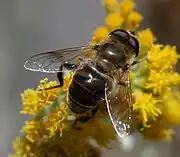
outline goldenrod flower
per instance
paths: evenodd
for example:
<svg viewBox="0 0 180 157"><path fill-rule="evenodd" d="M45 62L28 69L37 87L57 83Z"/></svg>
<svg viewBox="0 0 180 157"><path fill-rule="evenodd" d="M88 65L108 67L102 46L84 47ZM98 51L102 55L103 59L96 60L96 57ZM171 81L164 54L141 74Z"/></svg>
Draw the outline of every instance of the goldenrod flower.
<svg viewBox="0 0 180 157"><path fill-rule="evenodd" d="M153 45L153 43L155 40L156 39L151 30L149 28L138 32L138 39L142 47L143 46L149 48Z"/></svg>
<svg viewBox="0 0 180 157"><path fill-rule="evenodd" d="M26 114L34 115L35 114L39 112L39 111L43 106L43 100L42 102L36 91L32 89L27 89L27 91L26 89L22 95L21 93L21 96L23 104L23 110L22 108L21 113Z"/></svg>
<svg viewBox="0 0 180 157"><path fill-rule="evenodd" d="M48 132L49 137L50 137L54 136L58 131L60 134L61 137L65 126L65 125L63 121L64 121L68 113L68 108L67 104L61 103L60 105L60 109L57 111L53 112L48 115L46 125L46 129Z"/></svg>
<svg viewBox="0 0 180 157"><path fill-rule="evenodd" d="M146 88L149 88L153 90L155 94L156 93L160 93L164 92L165 89L171 87L169 86L178 85L180 82L180 75L178 73L172 72L157 72L153 70L151 70L149 74L148 80L147 80L146 84Z"/></svg>
<svg viewBox="0 0 180 157"><path fill-rule="evenodd" d="M135 7L135 4L133 0L122 0L120 3L120 11L121 15L126 16L131 12L132 12Z"/></svg>
<svg viewBox="0 0 180 157"><path fill-rule="evenodd" d="M172 69L172 67L176 65L179 58L179 56L176 51L176 47L172 47L168 45L162 46L164 45L155 44L157 45L153 45L151 49L149 50L148 55L148 60L151 62L147 65L149 65L149 69L153 69L157 71L164 71Z"/></svg>
<svg viewBox="0 0 180 157"><path fill-rule="evenodd" d="M113 30L116 29L121 28L122 24L123 24L124 20L121 16L119 12L116 12L112 13L108 14L108 15L105 20L105 22L107 26L109 29L109 30Z"/></svg>
<svg viewBox="0 0 180 157"><path fill-rule="evenodd" d="M110 12L115 10L115 9L118 5L118 4L117 0L103 0L103 4L106 9Z"/></svg>
<svg viewBox="0 0 180 157"><path fill-rule="evenodd" d="M22 138L18 136L13 142L13 149L17 152L14 154L10 154L9 157L29 157L29 154L33 155L33 152L30 150L32 149L30 145L26 139L22 139Z"/></svg>
<svg viewBox="0 0 180 157"><path fill-rule="evenodd" d="M127 23L130 28L134 29L138 28L143 18L142 18L141 14L140 14L137 12L134 11L132 12L128 15Z"/></svg>
<svg viewBox="0 0 180 157"><path fill-rule="evenodd" d="M163 95L164 103L165 101L163 108L163 114L164 118L167 122L167 124L178 125L180 125L180 113L179 115L180 111L180 92L178 91L174 92L171 90L167 90L165 91L164 91Z"/></svg>
<svg viewBox="0 0 180 157"><path fill-rule="evenodd" d="M99 26L94 32L93 35L92 42L97 43L104 39L108 36L109 32L110 31L106 28L108 27L103 26Z"/></svg>
<svg viewBox="0 0 180 157"><path fill-rule="evenodd" d="M153 97L152 94L146 94L139 91L135 91L137 92L133 93L136 101L135 102L133 106L134 110L138 112L138 119L143 122L144 127L151 127L148 124L149 121L152 120L156 120L158 116L162 114L162 112L158 106L160 102L161 104L161 100L159 100Z"/></svg>
<svg viewBox="0 0 180 157"><path fill-rule="evenodd" d="M34 115L38 113L46 106L50 105L58 98L60 90L59 88L50 89L46 90L48 88L53 87L59 84L58 83L57 81L48 81L48 80L46 77L45 79L40 81L40 85L38 86L36 90L30 89L25 90L24 93L21 94L23 105L23 109L22 107L21 113L24 114ZM64 83L61 89L64 92L66 92L73 77L74 72L71 72L66 75L65 76Z"/></svg>
<svg viewBox="0 0 180 157"><path fill-rule="evenodd" d="M26 137L29 141L33 143L36 142L40 139L41 133L41 129L44 129L40 127L42 127L40 121L36 120L29 120L31 121L27 121L26 120L25 125L22 130L26 135Z"/></svg>
<svg viewBox="0 0 180 157"><path fill-rule="evenodd" d="M44 106L51 105L58 96L59 92L59 90L57 89L48 90L44 90L44 89L52 87L57 85L59 84L55 81L50 81L49 83L47 78L44 78L46 79L40 81L40 85L39 86L36 90L30 89L25 90L21 95L23 106L21 112L23 114L35 115L36 114L42 110Z"/></svg>
<svg viewBox="0 0 180 157"><path fill-rule="evenodd" d="M59 95L59 89L57 88L49 90L47 90L45 89L53 87L59 84L57 81L48 81L48 80L46 77L45 79L40 81L40 84L36 90L36 91L39 95L40 98L42 98L40 99L44 101L44 104L49 105L53 103L54 101L55 100L56 100Z"/></svg>

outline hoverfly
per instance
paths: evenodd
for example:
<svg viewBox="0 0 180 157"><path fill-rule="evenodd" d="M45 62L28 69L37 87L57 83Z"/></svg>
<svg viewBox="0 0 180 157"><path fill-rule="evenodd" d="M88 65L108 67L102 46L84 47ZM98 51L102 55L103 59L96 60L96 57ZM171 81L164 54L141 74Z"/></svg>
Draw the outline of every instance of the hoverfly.
<svg viewBox="0 0 180 157"><path fill-rule="evenodd" d="M72 112L79 114L91 111L93 116L96 112L98 108L98 102L100 101L106 104L108 113L115 130L117 134L121 137L125 136L129 134L131 130L132 118L132 99L129 75L130 66L136 63L136 60L135 60L139 53L139 43L137 39L131 34L126 31L121 29L118 29L111 32L108 37L97 45L93 46L88 46L76 47L64 49L48 52L43 53L32 56L25 61L24 67L29 70L50 73L56 73L59 80L61 87L63 84L63 72L70 71L75 71L72 82L70 83L69 88L67 95L67 101ZM91 53L92 58L86 54ZM80 119L81 122L88 120ZM76 62L79 60L79 63Z"/></svg>

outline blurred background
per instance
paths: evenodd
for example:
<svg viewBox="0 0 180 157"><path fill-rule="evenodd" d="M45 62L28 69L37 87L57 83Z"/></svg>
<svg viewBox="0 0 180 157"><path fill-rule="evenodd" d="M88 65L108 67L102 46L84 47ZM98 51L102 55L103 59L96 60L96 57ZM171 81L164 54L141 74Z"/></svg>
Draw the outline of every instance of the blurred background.
<svg viewBox="0 0 180 157"><path fill-rule="evenodd" d="M27 88L33 88L38 84L40 79L47 77L50 79L56 79L56 77L52 75L48 75L40 73L35 73L23 70L23 66L24 60L31 55L41 52L54 49L63 48L85 44L89 42L91 38L92 32L98 25L103 24L105 16L104 10L100 3L100 0L19 0L0 0L0 125L0 157L5 157L8 153L12 152L12 141L22 127L25 119L25 116L19 114L21 104L20 93ZM137 10L144 15L143 27L151 27L161 43L169 43L177 46L178 50L180 49L179 39L180 33L180 22L179 18L180 10L180 0L136 0L137 4ZM178 145L180 144L180 132L177 127L172 144L167 144L156 142L151 142L147 141L142 143L141 138L138 134L133 137L136 143L135 147L131 152L127 153L121 148L115 145L115 149L111 151L105 151L105 156L114 155L112 156L143 157L180 157L180 150Z"/></svg>

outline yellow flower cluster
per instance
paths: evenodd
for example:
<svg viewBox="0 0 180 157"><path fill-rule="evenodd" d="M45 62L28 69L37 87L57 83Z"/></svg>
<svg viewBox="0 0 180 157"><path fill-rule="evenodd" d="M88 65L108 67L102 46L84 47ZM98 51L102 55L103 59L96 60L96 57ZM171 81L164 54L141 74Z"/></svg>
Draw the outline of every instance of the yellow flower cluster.
<svg viewBox="0 0 180 157"><path fill-rule="evenodd" d="M51 105L54 101L58 97L59 89L45 90L42 89L53 87L59 84L55 81L48 82L48 80L46 77L45 79L41 81L39 86L36 90L32 89L28 89L24 91L25 92L21 94L22 102L23 104L21 112L23 114L35 115L41 111L45 106L46 105Z"/></svg>
<svg viewBox="0 0 180 157"><path fill-rule="evenodd" d="M161 102L161 101L154 98L153 98L152 94L148 94L137 91L137 92L134 93L134 97L135 95L136 100L133 106L135 111L141 111L138 114L138 119L142 120L144 128L145 127L150 127L147 123L149 119L149 117L152 117L153 120L157 120L155 119L161 114L162 114L161 110L158 107L158 106Z"/></svg>
<svg viewBox="0 0 180 157"><path fill-rule="evenodd" d="M21 137L17 136L15 140L13 142L13 148L16 152L16 154L10 154L9 157L29 157L29 155L30 153L33 157L33 153L32 149L33 149L29 143L26 139L22 139Z"/></svg>
<svg viewBox="0 0 180 157"><path fill-rule="evenodd" d="M146 105L149 107L149 112L153 115L150 115L143 119L139 120L143 123L145 122L149 124L150 129L145 125L140 129L145 131L143 132L145 137L149 139L171 140L173 132L172 127L180 124L180 117L178 113L180 112L180 106L179 102L180 98L180 93L178 87L180 84L180 75L175 71L175 66L179 58L179 57L174 46L156 44L152 44L152 45L147 54L147 70L146 68L147 74L146 79L144 82L144 87L142 90L142 99L145 95L149 95L152 98L151 103ZM144 108L142 103L138 104L141 106L139 109L135 108L140 113L144 112ZM155 102L154 106L152 106L155 100L156 104ZM136 95L136 100L138 100L137 97ZM157 112L153 111L156 110ZM134 92L137 93L137 91ZM136 105L137 101L135 104Z"/></svg>
<svg viewBox="0 0 180 157"><path fill-rule="evenodd" d="M118 7L118 3L117 0L103 0L103 4L104 6L107 10L109 12L113 11L114 9Z"/></svg>
<svg viewBox="0 0 180 157"><path fill-rule="evenodd" d="M150 31L152 30L148 28L144 30L138 32L138 36L137 37L141 45L141 47L150 48L153 44L153 43L156 39L152 31Z"/></svg>
<svg viewBox="0 0 180 157"><path fill-rule="evenodd" d="M61 108L55 112L50 113L47 117L46 128L46 129L48 132L49 137L53 137L58 131L60 134L61 137L62 135L62 134L65 128L65 124L62 122L65 120L66 116L68 113L68 107L63 101L61 104Z"/></svg>
<svg viewBox="0 0 180 157"><path fill-rule="evenodd" d="M94 31L91 43L94 44L98 43L102 40L103 40L107 37L109 32L115 29L119 28L123 29L127 29L127 28L132 31L136 31L136 30L139 26L143 18L142 17L139 13L134 10L135 8L135 4L133 0L122 0L120 3L116 0L104 0L103 3L107 11L107 16L105 19L105 24L104 26L100 26Z"/></svg>
<svg viewBox="0 0 180 157"><path fill-rule="evenodd" d="M151 29L138 30L141 22L143 18L139 13L135 11L135 4L133 0L121 0L121 2L114 0L103 0L103 4L107 12L107 16L105 20L105 25L97 28L93 34L91 44L96 44L108 36L108 33L113 30L119 28L134 31L137 33L137 37L140 43L140 53L138 59L147 58L131 68L130 76L133 96L134 100L133 109L136 114L136 119L132 119L138 123L137 129L148 139L161 140L170 141L173 133L172 128L177 125L180 125L180 93L178 89L180 82L180 75L174 70L179 57L174 46L167 45L155 44L156 38L151 30ZM37 157L62 157L66 156L73 157L79 156L86 157L99 157L100 155L99 151L91 146L87 141L94 139L99 146L108 147L111 140L115 140L114 132L111 125L101 110L97 112L95 117L84 124L80 123L76 123L76 129L72 129L75 119L79 117L70 111L66 99L66 94L70 83L73 77L74 73L70 73L65 76L64 86L60 88L56 88L45 90L46 88L50 88L59 84L55 81L50 81L46 78L40 82L40 85L35 89L27 89L21 94L22 102L22 108L21 113L34 116L31 120L27 121L21 132L23 133L23 137L17 137L13 143L15 154L11 154L10 157L28 157L32 156Z"/></svg>
<svg viewBox="0 0 180 157"><path fill-rule="evenodd" d="M40 134L43 128L40 127L42 127L40 121L36 120L29 120L31 121L27 121L26 120L25 125L22 130L26 135L25 135L27 140L28 140L33 143L39 140L41 135Z"/></svg>

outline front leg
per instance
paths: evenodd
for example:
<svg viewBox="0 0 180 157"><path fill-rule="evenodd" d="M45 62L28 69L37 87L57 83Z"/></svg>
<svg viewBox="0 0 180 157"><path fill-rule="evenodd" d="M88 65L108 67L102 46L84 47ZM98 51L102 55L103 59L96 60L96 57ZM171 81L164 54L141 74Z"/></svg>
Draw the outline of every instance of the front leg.
<svg viewBox="0 0 180 157"><path fill-rule="evenodd" d="M63 85L64 78L63 77L63 72L58 72L57 74L58 80L59 78L60 87L64 86Z"/></svg>

